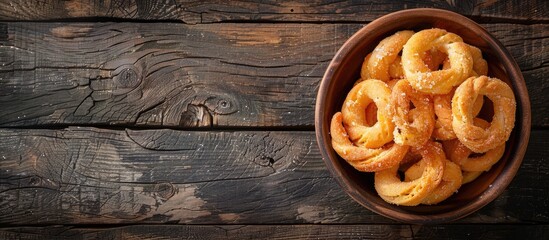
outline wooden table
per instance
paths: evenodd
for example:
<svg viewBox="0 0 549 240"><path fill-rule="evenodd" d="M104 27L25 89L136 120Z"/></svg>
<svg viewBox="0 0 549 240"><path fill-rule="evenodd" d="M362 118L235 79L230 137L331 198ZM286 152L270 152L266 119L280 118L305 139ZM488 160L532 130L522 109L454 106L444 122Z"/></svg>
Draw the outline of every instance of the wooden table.
<svg viewBox="0 0 549 240"><path fill-rule="evenodd" d="M233 1L230 6L221 1L94 1L26 1L0 2L0 239L31 239L44 237L54 239L231 238L235 239L346 238L501 238L546 239L549 235L549 79L549 4L543 0L513 1L409 1L403 3L381 1ZM428 226L400 224L367 210L346 195L328 173L320 155L314 133L314 104L319 83L328 63L345 40L370 21L390 12L415 7L433 7L447 9L463 14L480 23L506 46L522 69L532 102L532 133L522 167L508 189L492 203L466 218L446 225Z"/></svg>

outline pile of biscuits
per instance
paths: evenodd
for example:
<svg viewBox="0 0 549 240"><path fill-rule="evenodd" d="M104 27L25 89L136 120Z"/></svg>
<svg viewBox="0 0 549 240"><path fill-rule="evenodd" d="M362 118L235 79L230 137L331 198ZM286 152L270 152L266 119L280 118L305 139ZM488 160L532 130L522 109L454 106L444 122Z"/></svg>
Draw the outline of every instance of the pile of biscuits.
<svg viewBox="0 0 549 240"><path fill-rule="evenodd" d="M407 30L398 32L380 41L373 51L365 57L361 70L361 76L347 95L340 112L334 114L330 127L333 149L347 162L359 171L375 173L375 188L381 198L390 203L407 206L436 204L448 198L464 184L471 182L483 172L489 170L503 155L506 143L514 126L516 103L512 89L502 80L488 77L488 65L479 49L464 42L460 36L442 29L433 28L415 32Z"/></svg>

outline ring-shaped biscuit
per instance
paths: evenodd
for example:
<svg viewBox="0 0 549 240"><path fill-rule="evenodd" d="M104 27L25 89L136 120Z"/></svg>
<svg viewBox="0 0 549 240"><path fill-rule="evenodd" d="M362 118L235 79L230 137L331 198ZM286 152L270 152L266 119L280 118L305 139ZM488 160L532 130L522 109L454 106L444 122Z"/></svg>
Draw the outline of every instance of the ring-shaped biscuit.
<svg viewBox="0 0 549 240"><path fill-rule="evenodd" d="M396 83L392 90L391 97L387 109L390 118L391 118L395 125L393 134L395 143L402 145L407 145L417 147L421 146L428 141L434 128L435 123L433 105L432 101L430 97L421 93L410 86L406 80L401 80ZM410 101L416 108L411 109Z"/></svg>
<svg viewBox="0 0 549 240"><path fill-rule="evenodd" d="M456 138L452 125L452 116L451 101L455 92L454 90L449 93L441 95L434 95L433 98L434 106L434 110L436 118L435 126L432 135L434 139L439 140L450 140ZM483 98L479 98L474 102L473 111L473 115L476 116L478 115L482 108L483 102Z"/></svg>
<svg viewBox="0 0 549 240"><path fill-rule="evenodd" d="M384 111L377 111L377 122L372 126L368 125L365 109L373 102L380 109L385 109L387 105L391 92L387 84L379 80L368 79L361 82L354 86L348 94L343 104L342 108L343 122L351 140L356 144L369 148L378 148L393 140L393 134L394 125L389 119Z"/></svg>
<svg viewBox="0 0 549 240"><path fill-rule="evenodd" d="M444 171L442 176L442 180L438 186L434 189L432 193L422 200L421 204L429 205L433 205L442 202L456 192L462 184L463 177L461 168L456 164L448 160L444 160L445 164ZM416 163L406 170L404 174L405 176L405 181L409 181L417 179L421 176L423 170L420 164Z"/></svg>
<svg viewBox="0 0 549 240"><path fill-rule="evenodd" d="M470 156L474 152L468 148L457 139L452 140L443 142L444 149L446 150L447 156L450 160L461 166L461 170L471 172L483 171L487 171L496 163L500 160L504 153L505 149L505 143L502 144L493 149L489 150L481 156ZM491 125L487 122L479 118L475 118L475 125L485 129Z"/></svg>
<svg viewBox="0 0 549 240"><path fill-rule="evenodd" d="M487 75L488 73L488 65L486 60L482 58L482 53L480 49L471 45L468 45L473 61L473 67L472 65L473 70L472 75L474 76L478 76Z"/></svg>
<svg viewBox="0 0 549 240"><path fill-rule="evenodd" d="M412 36L405 45L402 51L402 64L406 77L413 88L426 93L437 94L445 94L451 91L453 87L458 85L471 75L473 63L471 53L467 44L463 43L461 37L441 29L430 29L420 31ZM429 50L433 47L449 56L450 69L445 69L432 71L424 62L422 58L423 53Z"/></svg>
<svg viewBox="0 0 549 240"><path fill-rule="evenodd" d="M389 66L389 75L391 79L403 79L405 76L404 71L402 67L401 57L399 56L397 56L397 57L393 63Z"/></svg>
<svg viewBox="0 0 549 240"><path fill-rule="evenodd" d="M438 70L439 66L444 63L447 63L445 69L449 68L449 62L448 62L445 54L441 53L435 49L431 49L433 50L425 52L422 58L428 68L432 70ZM389 69L389 74L391 79L405 79L405 74L402 65L402 61L401 56L397 56L394 61L394 62L390 64Z"/></svg>
<svg viewBox="0 0 549 240"><path fill-rule="evenodd" d="M438 70L441 64L445 64L444 65L443 69L449 69L450 65L446 55L442 53L435 49L431 49L430 51L425 52L422 58L425 63L427 67L433 71ZM401 56L397 56L393 62L389 66L389 73L390 79L394 80L403 79L405 78L405 74L403 69L402 64ZM372 53L369 53L366 58L361 70L361 75L366 76L367 68L367 62Z"/></svg>
<svg viewBox="0 0 549 240"><path fill-rule="evenodd" d="M365 79L376 79L384 81L388 81L391 79L390 72L390 67L392 63L396 60L403 47L410 38L415 32L408 30L403 30L405 31L400 31L384 39L375 47L370 56L365 59L361 73L361 77Z"/></svg>
<svg viewBox="0 0 549 240"><path fill-rule="evenodd" d="M445 54L441 52L436 49L432 48L430 51L426 51L424 54L423 60L428 67L431 71L439 70L440 65L442 64L442 69L447 69L451 68L449 60ZM471 45L468 45L471 55L473 62L471 75L475 76L488 75L488 65L486 60L482 58L482 53L480 49Z"/></svg>
<svg viewBox="0 0 549 240"><path fill-rule="evenodd" d="M393 62L389 65L389 73L390 79L403 79L405 76L401 61L401 56L397 56ZM362 77L366 77L370 75L368 72L368 62L372 54L373 53L369 53L365 58L362 65L361 69L361 79L363 79Z"/></svg>
<svg viewBox="0 0 549 240"><path fill-rule="evenodd" d="M514 126L515 119L516 103L513 91L506 83L496 78L489 78L485 76L479 77L471 77L465 81L457 88L452 100L452 127L458 139L466 146L474 152L479 153L483 153L495 148L505 143L508 139ZM476 99L483 96L487 97L493 102L494 114L489 127L485 129L474 124L473 106Z"/></svg>
<svg viewBox="0 0 549 240"><path fill-rule="evenodd" d="M372 53L368 53L365 57L364 59L361 67L360 78L364 80L367 79L369 79L368 66L369 59L371 58Z"/></svg>
<svg viewBox="0 0 549 240"><path fill-rule="evenodd" d="M395 166L386 170L376 172L374 178L376 191L386 202L398 205L413 206L420 204L438 185L442 180L445 162L446 160L441 146L437 143L429 141L421 147L415 150L421 154L422 158L419 163L422 165L423 171L420 178L410 181L401 181L401 180L397 172L399 166Z"/></svg>
<svg viewBox="0 0 549 240"><path fill-rule="evenodd" d="M366 114L366 124L369 126L373 126L377 121L377 113L378 109L375 103L370 103L366 108L365 112ZM391 90L398 80L391 80L385 83L390 87ZM360 79L355 82L355 85L363 81L364 80Z"/></svg>
<svg viewBox="0 0 549 240"><path fill-rule="evenodd" d="M373 149L355 145L350 141L342 122L342 114L339 112L333 116L330 128L330 132L332 139L332 146L337 153L352 166L359 171L368 172L378 171L390 168L394 166L398 166L399 162L403 159L407 152L409 147L407 146L402 146L392 143L387 144L381 148L377 148Z"/></svg>

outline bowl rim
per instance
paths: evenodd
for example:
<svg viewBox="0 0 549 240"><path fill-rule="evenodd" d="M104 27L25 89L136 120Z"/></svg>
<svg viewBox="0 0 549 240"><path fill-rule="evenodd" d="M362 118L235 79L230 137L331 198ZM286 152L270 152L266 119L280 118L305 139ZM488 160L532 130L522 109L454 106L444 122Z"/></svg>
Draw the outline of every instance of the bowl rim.
<svg viewBox="0 0 549 240"><path fill-rule="evenodd" d="M321 81L316 100L315 111L315 130L316 138L323 160L332 176L344 191L357 202L371 211L394 220L409 223L433 224L454 221L469 215L485 206L501 195L511 182L520 167L526 151L531 129L531 114L530 101L524 78L518 65L512 56L501 42L500 42L485 29L474 21L460 14L446 10L430 8L418 8L414 9L401 10L382 16L363 27L352 35L338 50L328 66ZM494 186L487 189L469 204L446 212L441 212L432 214L416 215L412 213L408 214L403 214L392 209L372 204L356 190L351 188L349 179L340 175L334 167L330 156L328 152L331 147L331 139L328 133L323 131L329 124L322 121L325 111L323 107L326 103L326 96L334 74L347 54L363 39L368 32L379 27L387 21L397 21L403 18L426 17L429 12L428 18L456 18L462 25L466 25L476 32L476 30L498 55L503 57L502 65L507 69L512 69L517 71L508 71L509 78L516 96L517 104L520 109L521 125L514 128L519 127L521 134L517 134L517 146L525 145L523 148L517 147L517 151L513 152L500 174L492 181Z"/></svg>

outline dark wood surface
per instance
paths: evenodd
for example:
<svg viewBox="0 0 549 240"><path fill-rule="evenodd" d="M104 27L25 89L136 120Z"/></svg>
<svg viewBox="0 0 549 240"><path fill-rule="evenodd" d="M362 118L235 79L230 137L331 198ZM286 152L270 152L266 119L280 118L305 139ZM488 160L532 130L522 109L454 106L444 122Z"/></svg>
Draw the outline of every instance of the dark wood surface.
<svg viewBox="0 0 549 240"><path fill-rule="evenodd" d="M321 225L302 224L298 225L161 225L137 225L107 228L89 227L68 227L64 226L42 227L16 227L0 229L0 239L72 239L111 239L116 240L129 239L133 240L142 239L272 239L278 240L297 239L431 239L485 239L490 238L525 239L545 239L549 230L547 225L538 226L534 225L454 225L427 226L415 225L411 226L403 225Z"/></svg>
<svg viewBox="0 0 549 240"><path fill-rule="evenodd" d="M549 237L549 109L548 105L549 5L544 1L409 1L398 3L387 1L358 2L348 1L234 1L227 5L224 1L46 1L0 1L0 217L0 239L64 239L221 238L240 239L257 238L280 239L310 238L333 239L377 238L449 238L468 239L509 238L541 239ZM532 103L533 129L523 165L507 190L493 202L470 216L447 225L423 226L401 224L366 210L345 194L329 174L321 158L314 134L314 105L319 83L330 60L346 39L371 20L393 11L418 7L436 7L458 12L478 22L503 43L518 63L524 75Z"/></svg>
<svg viewBox="0 0 549 240"><path fill-rule="evenodd" d="M0 23L6 34L0 35L1 53L0 77L4 86L0 91L0 107L5 112L0 118L0 126L18 127L48 125L88 125L92 124L130 126L159 126L183 128L199 126L210 127L303 127L311 130L314 125L314 106L318 85L330 60L346 39L363 26L363 24L324 24L319 26L312 24L248 24L228 23L193 25L161 23L26 23ZM539 50L549 46L549 24L484 24L510 51L523 71L531 99L534 126L549 127L549 109L544 97L547 93L547 83L541 80L549 74L546 52Z"/></svg>
<svg viewBox="0 0 549 240"><path fill-rule="evenodd" d="M93 17L113 18L143 20L166 20L179 21L190 24L236 21L243 22L336 22L343 21L360 22L369 21L393 11L412 8L438 8L450 10L471 17L491 21L549 21L547 14L549 7L544 0L531 0L523 1L519 0L501 1L496 0L488 1L480 0L460 1L426 0L411 0L399 2L387 1L364 1L354 2L338 0L317 0L309 1L303 0L291 1L261 0L235 1L229 5L223 0L190 1L186 0L157 1L91 0L79 0L65 1L43 0L38 3L32 0L4 1L0 10L0 18L4 20L64 20L70 18L79 18L83 19Z"/></svg>

